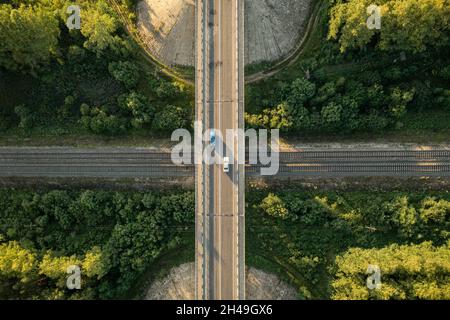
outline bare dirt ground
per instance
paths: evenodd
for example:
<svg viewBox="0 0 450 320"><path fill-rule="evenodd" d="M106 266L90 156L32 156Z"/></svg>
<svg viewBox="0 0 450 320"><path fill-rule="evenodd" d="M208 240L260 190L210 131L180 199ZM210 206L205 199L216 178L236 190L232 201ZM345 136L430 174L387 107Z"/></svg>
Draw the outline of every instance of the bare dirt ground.
<svg viewBox="0 0 450 320"><path fill-rule="evenodd" d="M245 7L246 12L245 25L246 63L251 64L268 61L276 61L285 56L296 47L296 44L304 33L311 6L311 0L246 0ZM137 7L138 27L140 35L149 49L155 56L166 64L171 65L191 66L194 64L195 0L142 0Z"/></svg>
<svg viewBox="0 0 450 320"><path fill-rule="evenodd" d="M172 269L169 275L163 279L157 280L151 284L145 295L145 299L150 300L194 300L194 263L186 263ZM292 300L297 299L297 295L296 291L285 283L280 281L276 276L253 268L248 268L246 282L246 300Z"/></svg>

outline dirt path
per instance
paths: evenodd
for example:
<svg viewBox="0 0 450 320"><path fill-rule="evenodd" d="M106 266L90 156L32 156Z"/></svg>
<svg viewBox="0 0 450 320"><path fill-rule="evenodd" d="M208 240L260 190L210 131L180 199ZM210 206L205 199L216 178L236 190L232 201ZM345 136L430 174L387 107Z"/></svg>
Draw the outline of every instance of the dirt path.
<svg viewBox="0 0 450 320"><path fill-rule="evenodd" d="M248 84L253 83L269 78L273 76L285 68L290 66L294 64L302 54L304 51L305 45L310 36L311 32L316 26L318 22L319 18L318 12L322 4L317 4L315 8L313 8L309 18L308 23L301 39L297 44L294 50L288 55L269 69L247 76L246 77L246 83Z"/></svg>
<svg viewBox="0 0 450 320"><path fill-rule="evenodd" d="M190 300L194 299L194 263L186 263L172 269L169 275L163 279L160 279L151 284L145 295L145 300L178 300L183 299ZM275 275L266 273L260 270L252 268L248 268L246 282L246 300L294 300L298 297L296 291L285 283L279 280Z"/></svg>
<svg viewBox="0 0 450 320"><path fill-rule="evenodd" d="M317 22L316 8L311 9L311 0L304 1L296 0L279 0L253 1L247 0L246 9L249 13L246 18L246 60L249 64L261 62L279 61L269 69L251 75L246 77L246 83L253 83L271 77L286 67L292 65L302 53L305 44L312 29ZM137 27L131 24L115 0L108 0L118 13L128 33L141 47L144 58L164 73L188 84L193 86L193 81L190 76L186 77L171 68L179 66L192 66L194 59L194 28L193 24L194 14L194 0L142 0L137 7L138 22Z"/></svg>
<svg viewBox="0 0 450 320"><path fill-rule="evenodd" d="M109 4L114 8L123 24L127 33L138 45L140 49L139 53L143 58L146 62L154 66L157 70L170 77L179 81L187 84L193 86L194 84L193 79L189 79L178 73L165 64L155 56L153 54L147 47L128 17L116 0L108 0Z"/></svg>
<svg viewBox="0 0 450 320"><path fill-rule="evenodd" d="M246 16L245 21L245 48L247 65L262 62L277 61L296 49L299 39L303 36L311 5L311 0L268 0L262 1L246 0L245 5ZM146 47L155 56L169 66L193 66L194 62L195 6L195 0L141 0L137 6L138 28L140 36L144 41Z"/></svg>

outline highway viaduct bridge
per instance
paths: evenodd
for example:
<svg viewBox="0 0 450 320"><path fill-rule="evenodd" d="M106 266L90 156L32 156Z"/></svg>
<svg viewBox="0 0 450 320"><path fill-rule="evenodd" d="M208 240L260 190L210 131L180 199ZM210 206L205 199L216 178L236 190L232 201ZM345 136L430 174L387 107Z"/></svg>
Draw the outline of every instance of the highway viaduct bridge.
<svg viewBox="0 0 450 320"><path fill-rule="evenodd" d="M230 157L230 172L224 172L223 165L217 164L208 165L204 161L196 166L195 172L196 194L196 299L245 299L245 242L244 233L245 227L244 206L245 182L243 161L238 160L238 149L243 147L236 136L230 141L224 141L225 148L221 157ZM196 120L200 122L203 132L213 128L218 132L225 133L227 129L244 129L244 0L196 0Z"/></svg>

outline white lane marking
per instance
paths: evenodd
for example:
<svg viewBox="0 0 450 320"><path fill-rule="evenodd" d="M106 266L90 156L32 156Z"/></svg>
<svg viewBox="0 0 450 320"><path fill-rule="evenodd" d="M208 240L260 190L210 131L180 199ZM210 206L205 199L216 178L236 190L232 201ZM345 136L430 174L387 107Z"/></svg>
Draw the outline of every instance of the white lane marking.
<svg viewBox="0 0 450 320"><path fill-rule="evenodd" d="M222 13L222 0L219 0L219 8L215 11L218 15L218 34L219 50L218 54L219 58L218 61L219 74L219 78L218 109L218 126L221 126L221 121L222 101L221 103L222 95L222 82L221 84L222 76L222 30L222 19L221 21ZM218 202L219 206L218 207L220 211L222 208L222 201L221 197L222 193L222 185L220 168L216 171L218 172L219 188L219 197ZM219 264L218 281L219 293L221 293L221 275L222 271L220 259L219 261L218 266ZM221 248L222 243L220 240L218 249L219 255L219 259L223 256L222 255ZM221 227L219 227L218 229L219 237L219 241L222 237ZM222 225L222 218L218 216L218 220L220 221L219 226L223 226ZM223 142L223 136L222 138L222 144Z"/></svg>
<svg viewBox="0 0 450 320"><path fill-rule="evenodd" d="M239 71L239 34L240 30L239 21L239 0L236 0L235 5L236 5L235 18L235 47L236 45L234 64L235 62L235 75L236 79L235 84L235 104L238 104L234 106L237 108L235 116L236 116L236 122L235 124L236 128L239 128L239 88L240 84ZM237 163L236 170L236 182L237 184L235 188L236 215L236 223L235 227L237 227L236 238L237 251L236 264L236 293L235 291L236 298L239 298L239 292L242 288L239 288L239 281L240 273L239 275L240 263L239 255L240 251L239 248L240 244L239 239L240 232L239 227L239 175L239 168L238 161L235 162ZM239 141L236 141L235 147L236 159L239 160Z"/></svg>

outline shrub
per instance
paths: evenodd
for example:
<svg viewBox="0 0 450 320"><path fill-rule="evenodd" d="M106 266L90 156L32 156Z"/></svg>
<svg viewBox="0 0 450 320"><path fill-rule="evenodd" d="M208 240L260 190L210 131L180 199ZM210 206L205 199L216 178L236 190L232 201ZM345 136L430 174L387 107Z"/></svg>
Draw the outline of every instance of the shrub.
<svg viewBox="0 0 450 320"><path fill-rule="evenodd" d="M139 70L137 66L133 62L129 61L120 61L118 62L113 62L109 63L108 69L111 75L118 81L124 84L128 88L133 88L137 83L139 79Z"/></svg>
<svg viewBox="0 0 450 320"><path fill-rule="evenodd" d="M188 113L184 108L171 105L169 105L155 115L152 126L155 130L166 131L166 132L175 130L181 128L186 128L188 123Z"/></svg>
<svg viewBox="0 0 450 320"><path fill-rule="evenodd" d="M129 92L131 93L119 96L118 101L119 106L125 111L133 116L132 122L132 126L136 128L141 128L145 125L150 125L154 117L155 110L146 97L143 95L134 91Z"/></svg>
<svg viewBox="0 0 450 320"><path fill-rule="evenodd" d="M16 114L19 118L19 122L18 127L24 129L30 129L33 125L33 118L32 114L28 108L24 105L18 105L20 106L16 106L14 110Z"/></svg>
<svg viewBox="0 0 450 320"><path fill-rule="evenodd" d="M276 195L272 193L269 193L262 201L259 207L267 214L270 216L277 218L286 219L289 217L289 212L284 202L281 198Z"/></svg>

